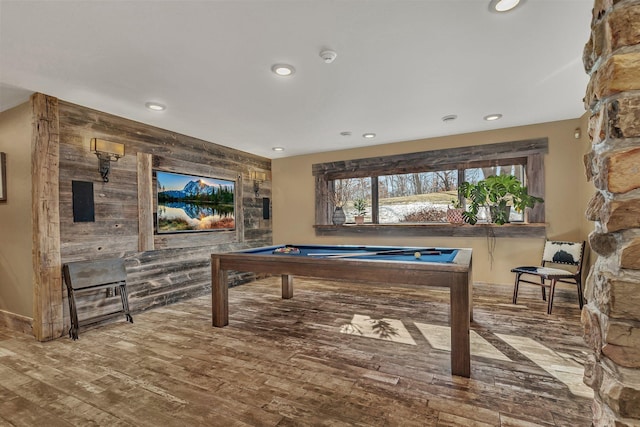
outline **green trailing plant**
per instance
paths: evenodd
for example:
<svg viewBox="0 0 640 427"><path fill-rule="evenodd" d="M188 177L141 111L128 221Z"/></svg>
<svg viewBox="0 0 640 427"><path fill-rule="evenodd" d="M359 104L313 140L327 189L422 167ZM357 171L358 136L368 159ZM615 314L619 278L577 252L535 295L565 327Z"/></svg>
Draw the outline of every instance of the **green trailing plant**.
<svg viewBox="0 0 640 427"><path fill-rule="evenodd" d="M479 181L475 184L464 182L460 185L460 191L464 198L468 199L469 203L467 209L463 214L464 221L470 224L476 224L478 220L478 216L480 209L484 207L490 214L493 222L501 225L509 222L509 214L511 205L517 212L522 212L527 208L533 208L536 203L542 203L544 199L534 196L528 194L528 190L514 175L494 175L488 177L484 180Z"/></svg>

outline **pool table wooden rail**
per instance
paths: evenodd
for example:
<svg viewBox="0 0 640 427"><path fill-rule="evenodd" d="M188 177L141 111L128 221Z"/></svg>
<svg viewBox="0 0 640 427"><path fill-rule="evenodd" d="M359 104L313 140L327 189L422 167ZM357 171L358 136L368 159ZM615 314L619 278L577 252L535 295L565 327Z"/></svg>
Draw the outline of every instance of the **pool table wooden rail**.
<svg viewBox="0 0 640 427"><path fill-rule="evenodd" d="M229 324L228 297L228 270L274 274L282 276L282 299L293 298L293 276L372 282L389 286L416 287L446 287L450 289L451 362L452 374L466 377L470 377L470 322L472 318L472 249L460 249L452 263L437 263L421 261L407 262L371 259L341 258L337 259L297 256L282 254L254 254L250 252L239 252L212 254L211 264L212 270L212 324L218 328Z"/></svg>

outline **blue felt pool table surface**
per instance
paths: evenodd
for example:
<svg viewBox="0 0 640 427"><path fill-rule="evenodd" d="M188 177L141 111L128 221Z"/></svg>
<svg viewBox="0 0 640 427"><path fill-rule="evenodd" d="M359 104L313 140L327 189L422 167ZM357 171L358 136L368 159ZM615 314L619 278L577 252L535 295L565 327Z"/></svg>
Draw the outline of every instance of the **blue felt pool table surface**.
<svg viewBox="0 0 640 427"><path fill-rule="evenodd" d="M289 256L302 257L308 257L320 259L332 258L344 260L365 260L411 262L452 263L458 253L458 249L430 247L405 247L383 246L329 245L277 245L241 251L241 253L256 255L272 255L285 257ZM300 251L291 253L278 252L282 248L294 248ZM420 252L420 259L415 256L415 252Z"/></svg>

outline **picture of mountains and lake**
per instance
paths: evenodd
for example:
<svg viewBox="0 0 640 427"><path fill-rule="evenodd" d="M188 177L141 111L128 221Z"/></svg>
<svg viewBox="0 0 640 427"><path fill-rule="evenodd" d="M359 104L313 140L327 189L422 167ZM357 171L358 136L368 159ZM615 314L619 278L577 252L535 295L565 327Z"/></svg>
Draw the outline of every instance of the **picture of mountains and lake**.
<svg viewBox="0 0 640 427"><path fill-rule="evenodd" d="M235 228L234 208L235 204L235 182L226 180L157 171L157 233L170 233L188 231L230 230Z"/></svg>

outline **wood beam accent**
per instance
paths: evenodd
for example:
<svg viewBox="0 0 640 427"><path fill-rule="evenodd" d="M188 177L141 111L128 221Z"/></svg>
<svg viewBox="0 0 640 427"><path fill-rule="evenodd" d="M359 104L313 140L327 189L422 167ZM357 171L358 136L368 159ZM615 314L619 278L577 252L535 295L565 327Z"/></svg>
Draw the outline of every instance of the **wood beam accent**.
<svg viewBox="0 0 640 427"><path fill-rule="evenodd" d="M529 194L540 197L544 199L545 195L545 185L544 162L543 154L537 153L539 154L533 154L528 157L526 174L528 190ZM544 203L539 203L532 209L527 208L528 214L525 218L531 223L545 223L545 204Z"/></svg>
<svg viewBox="0 0 640 427"><path fill-rule="evenodd" d="M142 252L154 250L154 235L153 212L153 198L154 194L153 189L152 160L152 155L147 153L137 152L137 185L138 201L138 250Z"/></svg>
<svg viewBox="0 0 640 427"><path fill-rule="evenodd" d="M63 305L60 248L59 181L59 130L58 99L37 92L31 98L33 121L31 162L32 168L32 208L34 293L33 322L33 332L36 339L40 341L52 340L63 335Z"/></svg>
<svg viewBox="0 0 640 427"><path fill-rule="evenodd" d="M548 137L518 141L452 148L404 154L313 164L312 169L313 176L326 175L330 179L353 178L376 175L398 174L416 172L425 172L464 167L475 167L492 166L500 164L512 164L516 158L522 158L523 164L529 155L548 152Z"/></svg>
<svg viewBox="0 0 640 427"><path fill-rule="evenodd" d="M326 176L315 176L315 187L316 191L315 200L315 224L330 224L333 206L331 201L329 195L333 189L333 182L329 183Z"/></svg>

